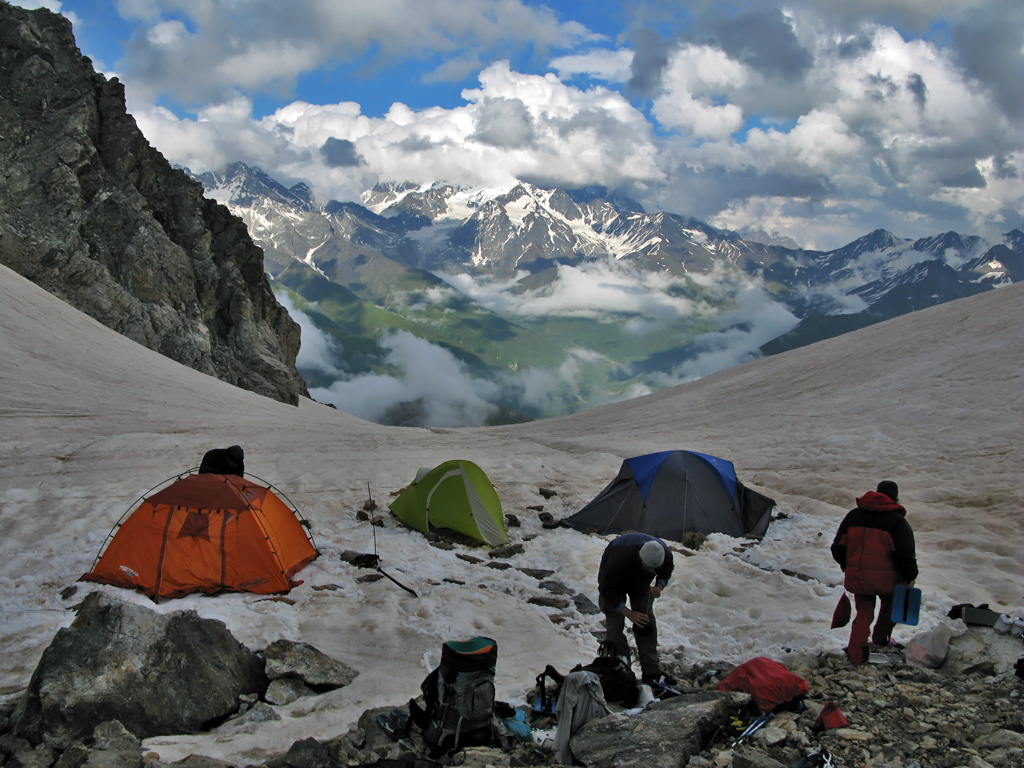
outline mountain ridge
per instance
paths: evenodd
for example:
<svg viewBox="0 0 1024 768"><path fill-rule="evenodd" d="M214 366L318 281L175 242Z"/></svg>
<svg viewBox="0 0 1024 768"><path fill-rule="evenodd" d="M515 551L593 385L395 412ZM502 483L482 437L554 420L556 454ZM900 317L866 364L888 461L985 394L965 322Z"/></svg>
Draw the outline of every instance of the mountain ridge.
<svg viewBox="0 0 1024 768"><path fill-rule="evenodd" d="M444 324L446 313L489 327L497 317L548 342L533 355L501 352L501 339L451 334L446 347L474 364L474 375L501 382L510 371L555 371L575 355L585 370L576 381L564 385L551 411L529 407L506 380L500 405L544 417L707 374L717 357L727 364L811 342L907 312L1020 279L1019 256L1006 245L949 232L912 241L880 229L832 251L815 251L750 240L689 217L662 211L646 212L640 204L602 188L546 189L521 181L496 189L464 189L449 184L379 183L355 201L289 203L283 186L243 164L231 164L236 180L225 185L212 173L197 176L211 194L243 218L266 253L268 270L284 285L295 276L282 270L294 258L351 290L359 299L415 322L409 331L424 339L423 324ZM332 320L307 301L301 308L328 334ZM388 331L381 325L363 329L368 340L382 344ZM382 346L365 371L385 372ZM329 401L335 396L325 387L316 395ZM1024 242L1010 232L1005 242Z"/></svg>

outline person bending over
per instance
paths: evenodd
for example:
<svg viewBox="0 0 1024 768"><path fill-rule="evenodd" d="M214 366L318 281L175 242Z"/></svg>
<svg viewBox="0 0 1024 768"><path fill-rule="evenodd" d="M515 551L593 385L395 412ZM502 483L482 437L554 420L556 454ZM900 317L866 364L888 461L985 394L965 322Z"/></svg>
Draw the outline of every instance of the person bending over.
<svg viewBox="0 0 1024 768"><path fill-rule="evenodd" d="M619 656L628 660L630 655L625 635L625 620L632 622L637 645L642 679L646 683L660 680L669 685L675 685L675 679L661 671L657 642L657 624L653 609L653 600L661 595L673 572L672 553L664 542L658 538L644 533L627 533L617 537L608 544L602 556L598 574L599 608L604 612L608 643Z"/></svg>

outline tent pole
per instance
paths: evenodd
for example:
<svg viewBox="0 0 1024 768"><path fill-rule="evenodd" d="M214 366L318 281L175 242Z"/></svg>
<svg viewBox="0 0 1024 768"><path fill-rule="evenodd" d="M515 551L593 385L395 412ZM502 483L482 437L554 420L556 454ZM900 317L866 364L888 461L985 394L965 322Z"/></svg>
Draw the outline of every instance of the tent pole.
<svg viewBox="0 0 1024 768"><path fill-rule="evenodd" d="M418 598L417 593L392 577L380 567L380 558L377 553L375 514L376 505L372 498L372 494L369 482L367 482L368 496L369 502L368 506L371 514L371 527L373 535L374 557L377 571L391 581L413 596Z"/></svg>

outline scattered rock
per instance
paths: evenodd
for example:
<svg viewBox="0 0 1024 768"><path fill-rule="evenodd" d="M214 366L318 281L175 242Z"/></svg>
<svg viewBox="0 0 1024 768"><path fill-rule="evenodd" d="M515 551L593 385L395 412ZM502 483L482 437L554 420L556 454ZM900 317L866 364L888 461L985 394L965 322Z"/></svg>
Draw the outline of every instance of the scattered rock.
<svg viewBox="0 0 1024 768"><path fill-rule="evenodd" d="M460 553L456 553L456 557L461 560L473 564L479 564L484 562L482 559L468 554L459 552Z"/></svg>
<svg viewBox="0 0 1024 768"><path fill-rule="evenodd" d="M359 568L376 568L379 563L379 556L369 553L361 553L349 550L345 550L339 555L342 561Z"/></svg>
<svg viewBox="0 0 1024 768"><path fill-rule="evenodd" d="M276 602L290 605L294 605L296 601L294 599L278 595L258 599L254 602Z"/></svg>
<svg viewBox="0 0 1024 768"><path fill-rule="evenodd" d="M511 557L518 554L522 554L525 550L523 544L519 543L513 543L495 548L488 552L488 556L492 558L507 557Z"/></svg>
<svg viewBox="0 0 1024 768"><path fill-rule="evenodd" d="M533 578L540 580L545 579L554 574L554 570L530 568L518 568L519 571Z"/></svg>
<svg viewBox="0 0 1024 768"><path fill-rule="evenodd" d="M269 704L263 702L257 702L243 714L232 721L235 726L276 721L283 719Z"/></svg>
<svg viewBox="0 0 1024 768"><path fill-rule="evenodd" d="M683 539L683 545L688 548L694 550L699 550L707 538L705 534L698 532L685 533Z"/></svg>
<svg viewBox="0 0 1024 768"><path fill-rule="evenodd" d="M550 596L537 596L528 598L528 603L545 607L555 608L561 610L565 609L570 605L570 601L566 598Z"/></svg>
<svg viewBox="0 0 1024 768"><path fill-rule="evenodd" d="M513 514L505 514L506 525L511 528L517 528L521 527L521 522L517 516Z"/></svg>
<svg viewBox="0 0 1024 768"><path fill-rule="evenodd" d="M590 600L587 596L580 594L575 594L572 599L578 611L584 615L595 615L601 613L599 607Z"/></svg>
<svg viewBox="0 0 1024 768"><path fill-rule="evenodd" d="M574 591L560 582L553 580L544 580L538 585L542 588L557 595L570 595L574 593Z"/></svg>
<svg viewBox="0 0 1024 768"><path fill-rule="evenodd" d="M541 496L547 500L558 495L557 491L549 488L543 487L538 488L538 492Z"/></svg>
<svg viewBox="0 0 1024 768"><path fill-rule="evenodd" d="M547 512L540 512L538 515L538 519L542 522L554 522L554 517L551 513Z"/></svg>
<svg viewBox="0 0 1024 768"><path fill-rule="evenodd" d="M313 690L319 692L329 691L349 685L359 673L342 662L328 656L309 644L282 639L274 642L263 651L268 680L292 679L300 681Z"/></svg>
<svg viewBox="0 0 1024 768"><path fill-rule="evenodd" d="M271 682L264 696L267 702L276 706L283 706L301 698L315 695L315 691L311 690L303 681L296 679L278 679Z"/></svg>

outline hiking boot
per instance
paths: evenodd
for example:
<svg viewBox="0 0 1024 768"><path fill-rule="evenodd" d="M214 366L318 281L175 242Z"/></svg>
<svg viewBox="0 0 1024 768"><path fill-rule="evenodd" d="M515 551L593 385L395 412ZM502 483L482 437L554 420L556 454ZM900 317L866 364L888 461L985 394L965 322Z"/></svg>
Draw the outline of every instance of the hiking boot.
<svg viewBox="0 0 1024 768"><path fill-rule="evenodd" d="M642 678L642 682L649 685L674 686L678 685L678 680L671 675L663 672L658 672L652 675L646 675Z"/></svg>
<svg viewBox="0 0 1024 768"><path fill-rule="evenodd" d="M1013 637L1021 638L1024 637L1024 619L1018 618L1014 618L1012 627L1010 628L1009 635Z"/></svg>

